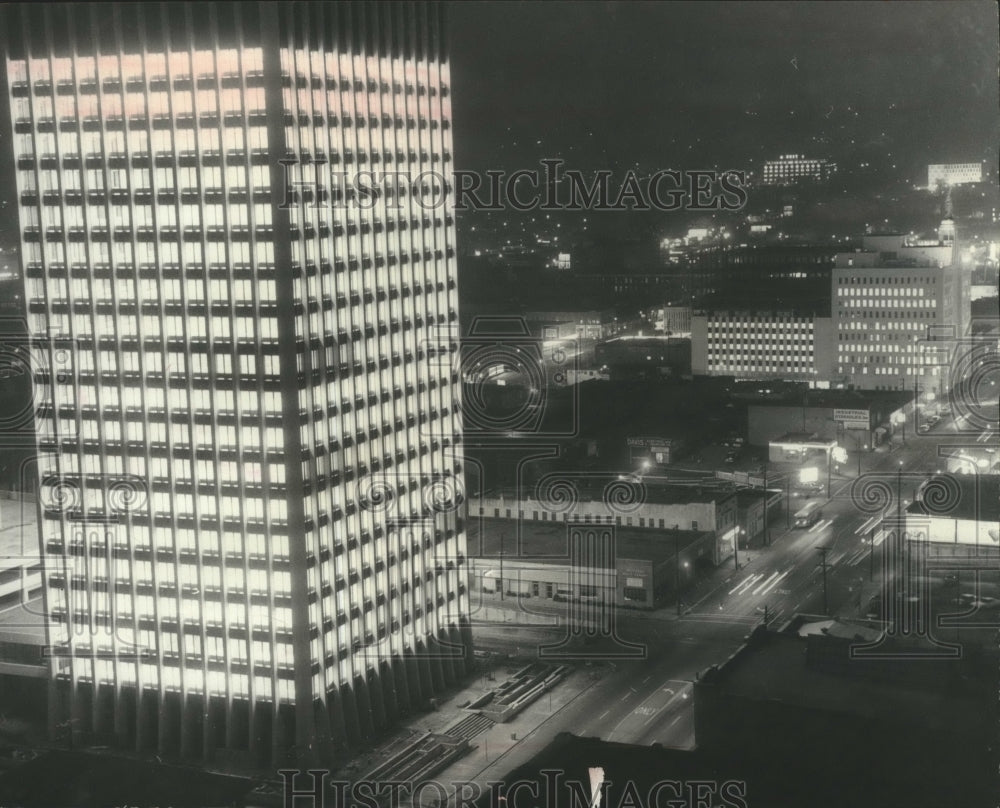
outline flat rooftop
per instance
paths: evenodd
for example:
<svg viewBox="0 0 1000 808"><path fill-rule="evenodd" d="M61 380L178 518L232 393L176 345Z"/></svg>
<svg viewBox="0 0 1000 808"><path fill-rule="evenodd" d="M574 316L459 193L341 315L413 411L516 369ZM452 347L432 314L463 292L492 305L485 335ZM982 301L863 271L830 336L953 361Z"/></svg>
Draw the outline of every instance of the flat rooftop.
<svg viewBox="0 0 1000 808"><path fill-rule="evenodd" d="M46 632L47 620L44 614L44 602L41 597L37 597L24 604L19 604L0 611L0 642L16 642L40 646L45 646L47 642Z"/></svg>
<svg viewBox="0 0 1000 808"><path fill-rule="evenodd" d="M970 670L956 659L922 660L908 664L904 661L851 659L841 672L806 663L808 642L847 644L848 640L795 636L772 632L758 632L732 657L717 669L703 676L701 681L721 688L724 692L752 700L780 702L816 711L856 715L893 725L912 720L930 728L951 731L956 727L975 727L982 719L983 699L993 686L987 661L980 677L966 675ZM881 675L891 663L897 667L895 677ZM866 665L874 675L865 675Z"/></svg>
<svg viewBox="0 0 1000 808"><path fill-rule="evenodd" d="M958 500L951 508L951 496L945 493L947 503L941 503L942 507L927 508L920 497L906 508L906 514L935 516L950 519L977 520L994 523L994 526L1000 526L1000 475L993 475L948 475L947 488L935 485L932 479L929 483L931 489L947 492L953 485L957 486ZM934 503L933 490L930 502Z"/></svg>
<svg viewBox="0 0 1000 808"><path fill-rule="evenodd" d="M564 564L569 554L567 527L574 527L595 529L602 526L589 524L531 522L483 517L468 519L468 544L485 557L499 557L502 545L505 559L553 564ZM656 564L675 558L675 549L683 550L712 536L710 532L641 528L615 528L616 558L649 561ZM518 534L522 541L519 549L517 542ZM484 530L480 534L480 522Z"/></svg>
<svg viewBox="0 0 1000 808"><path fill-rule="evenodd" d="M771 440L770 443L805 443L828 444L835 443L835 441L821 438L814 433L804 432L788 432L777 438Z"/></svg>
<svg viewBox="0 0 1000 808"><path fill-rule="evenodd" d="M894 410L903 406L913 400L913 391L809 390L808 392L794 391L787 395L754 401L747 406L754 407L794 406L810 408L868 409L877 405L888 406Z"/></svg>
<svg viewBox="0 0 1000 808"><path fill-rule="evenodd" d="M24 566L27 558L39 559L41 550L39 539L38 515L35 503L12 499L0 498L0 570L12 566Z"/></svg>
<svg viewBox="0 0 1000 808"><path fill-rule="evenodd" d="M762 490L743 488L737 491L737 502L740 507L746 507L755 503L763 501L765 497L764 491Z"/></svg>
<svg viewBox="0 0 1000 808"><path fill-rule="evenodd" d="M674 481L642 480L639 497L645 504L666 505L719 502L727 499L736 492L732 483L711 478L702 480ZM614 481L618 481L618 476L610 478L605 482L595 482L588 484L574 480L572 471L567 471L567 480L573 484L577 491L579 502L603 502L605 486ZM516 509L516 499L509 496L507 508ZM526 494L534 499L536 486L531 485ZM638 488L639 484L620 480L622 486L629 485ZM655 475L670 469L654 470L649 473ZM634 518L644 515L637 511Z"/></svg>

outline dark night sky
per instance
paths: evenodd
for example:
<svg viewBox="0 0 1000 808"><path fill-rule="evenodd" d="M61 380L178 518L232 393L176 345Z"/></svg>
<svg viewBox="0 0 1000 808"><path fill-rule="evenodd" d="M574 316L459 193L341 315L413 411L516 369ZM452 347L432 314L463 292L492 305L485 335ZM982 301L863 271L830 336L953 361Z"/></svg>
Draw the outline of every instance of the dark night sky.
<svg viewBox="0 0 1000 808"><path fill-rule="evenodd" d="M997 7L991 2L700 3L467 2L450 5L456 153L459 169L508 168L547 156L562 156L578 168L624 168L637 163L646 168L757 167L761 159L790 151L832 157L844 165L885 153L915 182L926 176L926 163L986 159L994 166L999 135Z"/></svg>
<svg viewBox="0 0 1000 808"><path fill-rule="evenodd" d="M563 157L568 168L624 170L638 165L641 170L719 168L758 169L762 160L790 151L835 159L846 172L863 161L883 165L896 180L925 182L927 163L986 160L994 172L999 135L997 6L990 0L951 3L927 2L449 2L456 168L473 170L531 168L543 157ZM0 209L0 234L17 231L13 204ZM0 161L0 182L11 188L9 158ZM6 153L9 124L0 125L0 143ZM8 120L4 100L0 98L0 119Z"/></svg>

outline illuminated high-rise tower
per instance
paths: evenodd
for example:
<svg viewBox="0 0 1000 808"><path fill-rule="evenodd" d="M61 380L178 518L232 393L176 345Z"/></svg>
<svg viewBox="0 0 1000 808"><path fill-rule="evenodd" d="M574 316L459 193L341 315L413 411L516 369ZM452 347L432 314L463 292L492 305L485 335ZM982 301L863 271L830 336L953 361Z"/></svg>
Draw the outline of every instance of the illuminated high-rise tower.
<svg viewBox="0 0 1000 808"><path fill-rule="evenodd" d="M245 4L24 5L6 10L7 61L29 330L36 358L36 413L46 608L51 617L51 724L91 740L193 758L244 753L253 761L284 760L288 749L319 760L369 737L464 673L469 651L464 531L461 525L459 376L453 364L457 298L451 185L450 77L437 5ZM383 170L395 176L385 193L355 193L342 177Z"/></svg>

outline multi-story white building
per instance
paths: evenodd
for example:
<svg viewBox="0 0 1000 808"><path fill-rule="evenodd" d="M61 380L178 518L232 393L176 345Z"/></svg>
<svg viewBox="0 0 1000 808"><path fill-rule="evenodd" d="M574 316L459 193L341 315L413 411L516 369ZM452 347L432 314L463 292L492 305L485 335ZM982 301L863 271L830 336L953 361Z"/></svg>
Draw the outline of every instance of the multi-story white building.
<svg viewBox="0 0 1000 808"><path fill-rule="evenodd" d="M312 171L385 169L409 176L451 168L450 81L438 5L346 10L332 5L247 3L222 5L18 7L6 12L7 70L30 333L39 363L35 376L46 610L50 613L51 724L69 724L78 737L195 759L220 751L258 761L283 760L286 748L326 760L335 748L363 741L462 675L468 650L465 538L458 515L459 377L448 353L431 358L440 330L458 328L452 189L424 177L413 193L377 195L370 205L351 205L351 193L288 194L285 186L323 180Z"/></svg>
<svg viewBox="0 0 1000 808"><path fill-rule="evenodd" d="M947 366L938 359L931 343L937 338L958 337L964 334L968 311L968 276L953 259L954 243L919 244L902 235L864 236L862 249L856 252L838 254L832 277L833 312L836 325L836 363L834 379L838 386L853 386L860 389L901 390L942 391L947 382Z"/></svg>
<svg viewBox="0 0 1000 808"><path fill-rule="evenodd" d="M928 164L928 188L934 189L941 185L949 186L954 185L982 183L983 179L983 167L981 163L958 163L954 164Z"/></svg>
<svg viewBox="0 0 1000 808"><path fill-rule="evenodd" d="M830 318L794 312L730 311L707 310L694 313L691 321L692 343L692 374L697 375L733 376L739 379L777 379L807 381L819 386L827 383L832 369L833 324Z"/></svg>
<svg viewBox="0 0 1000 808"><path fill-rule="evenodd" d="M785 185L803 182L824 182L837 172L837 164L822 158L811 158L798 154L785 154L774 160L765 161L761 173L762 183L766 185Z"/></svg>

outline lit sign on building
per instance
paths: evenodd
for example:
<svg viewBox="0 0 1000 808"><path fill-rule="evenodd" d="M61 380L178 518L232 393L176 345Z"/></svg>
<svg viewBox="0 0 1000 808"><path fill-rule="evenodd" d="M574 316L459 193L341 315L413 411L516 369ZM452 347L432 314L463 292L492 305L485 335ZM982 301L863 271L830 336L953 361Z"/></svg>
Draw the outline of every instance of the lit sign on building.
<svg viewBox="0 0 1000 808"><path fill-rule="evenodd" d="M659 465L665 465L671 463L671 451L677 452L679 442L670 438L646 437L628 437L627 442L632 462L641 457L649 459Z"/></svg>
<svg viewBox="0 0 1000 808"><path fill-rule="evenodd" d="M870 418L868 410L862 409L854 409L836 408L832 419L842 423L845 429L868 429L870 426Z"/></svg>

